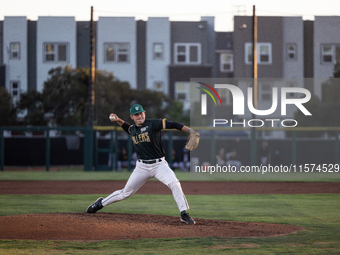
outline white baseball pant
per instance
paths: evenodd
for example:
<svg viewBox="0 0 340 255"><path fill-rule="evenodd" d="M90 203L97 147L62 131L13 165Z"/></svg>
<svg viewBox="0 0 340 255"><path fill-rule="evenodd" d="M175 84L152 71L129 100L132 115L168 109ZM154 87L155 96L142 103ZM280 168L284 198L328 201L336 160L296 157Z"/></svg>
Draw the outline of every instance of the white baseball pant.
<svg viewBox="0 0 340 255"><path fill-rule="evenodd" d="M126 199L137 192L140 187L149 179L154 177L170 188L172 192L174 199L176 202L180 212L184 210L188 210L189 206L182 190L181 185L174 172L169 166L167 162L164 157L156 160L157 162L152 164L148 164L141 162L137 161L136 167L129 178L125 186L122 190L118 190L114 192L110 195L102 200L102 205L105 206Z"/></svg>

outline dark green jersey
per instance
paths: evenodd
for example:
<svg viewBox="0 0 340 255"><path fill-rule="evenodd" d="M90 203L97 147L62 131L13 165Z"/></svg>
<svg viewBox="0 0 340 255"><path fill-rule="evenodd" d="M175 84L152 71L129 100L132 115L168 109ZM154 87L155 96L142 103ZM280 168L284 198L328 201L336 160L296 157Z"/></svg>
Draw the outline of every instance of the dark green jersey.
<svg viewBox="0 0 340 255"><path fill-rule="evenodd" d="M131 135L132 135L132 139L137 156L138 159L148 160L152 159L161 158L165 156L165 152L161 138L161 130L166 128L166 119L146 119L144 123L139 127L135 124L130 126L128 130Z"/></svg>

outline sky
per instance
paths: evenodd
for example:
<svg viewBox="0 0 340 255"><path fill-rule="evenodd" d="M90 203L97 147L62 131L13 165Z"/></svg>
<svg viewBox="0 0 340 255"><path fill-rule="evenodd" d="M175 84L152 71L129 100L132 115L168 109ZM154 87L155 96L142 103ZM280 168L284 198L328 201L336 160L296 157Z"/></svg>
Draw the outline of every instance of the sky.
<svg viewBox="0 0 340 255"><path fill-rule="evenodd" d="M96 20L102 16L124 16L135 17L137 21L140 19L145 20L149 17L169 17L170 21L199 21L201 16L215 16L215 31L233 31L233 16L238 15L252 15L253 6L255 5L257 16L300 16L305 20L313 20L315 16L340 16L340 1L328 0L317 1L293 0L278 1L272 0L210 0L206 1L190 0L85 0L4 0L0 0L0 20L4 20L4 16L25 16L31 20L37 20L39 16L74 16L77 21L83 21L90 20L90 15L91 5L94 9L94 19Z"/></svg>

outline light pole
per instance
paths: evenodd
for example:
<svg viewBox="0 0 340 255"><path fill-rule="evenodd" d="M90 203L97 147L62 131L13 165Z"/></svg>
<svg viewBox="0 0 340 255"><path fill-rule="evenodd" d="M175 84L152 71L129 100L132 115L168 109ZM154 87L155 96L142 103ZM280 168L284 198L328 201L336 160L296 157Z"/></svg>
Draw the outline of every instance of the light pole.
<svg viewBox="0 0 340 255"><path fill-rule="evenodd" d="M257 81L258 76L257 61L257 22L256 9L254 4L253 9L253 27L252 31L253 37L253 100L254 108L257 109L258 86ZM256 132L256 128L252 126L251 131L251 152L250 157L251 155L250 161L251 165L256 165L257 159L257 145ZM252 119L255 119L255 114L253 113L252 115Z"/></svg>
<svg viewBox="0 0 340 255"><path fill-rule="evenodd" d="M91 6L91 11L90 32L90 61L89 82L88 96L89 104L89 109L88 122L89 126L93 126L93 114L95 99L95 92L94 88L95 82L95 34L94 32L95 28L95 24L93 20L93 6Z"/></svg>

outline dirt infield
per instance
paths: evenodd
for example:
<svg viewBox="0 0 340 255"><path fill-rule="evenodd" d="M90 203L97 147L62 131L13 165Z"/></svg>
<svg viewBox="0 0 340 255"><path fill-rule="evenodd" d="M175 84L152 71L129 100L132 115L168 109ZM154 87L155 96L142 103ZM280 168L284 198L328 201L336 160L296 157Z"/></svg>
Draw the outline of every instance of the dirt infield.
<svg viewBox="0 0 340 255"><path fill-rule="evenodd" d="M51 214L40 214L9 216L4 216L0 217L0 224L2 229L0 233L0 239L21 239L44 240L111 240L153 238L190 237L203 237L207 236L224 237L255 237L281 235L292 233L303 230L302 228L290 225L261 223L233 222L214 220L196 219L196 225L188 225L179 221L179 217L151 215L99 213L94 214L78 213L53 213Z"/></svg>
<svg viewBox="0 0 340 255"><path fill-rule="evenodd" d="M179 221L179 217L137 214L101 213L94 214L78 213L58 213L4 216L0 217L0 239L62 240L111 240L153 238L190 237L203 237L207 236L226 237L256 237L282 235L303 230L301 227L279 224L235 222L201 219L196 219L197 225L187 225ZM289 183L275 182L189 182L183 181L181 184L186 195L200 195L255 194L295 194L318 193L340 193L340 183L313 183L293 182ZM115 190L124 188L126 181L98 181L94 182L86 181L0 181L0 194L110 194ZM170 190L161 183L154 181L148 181L136 194L171 194Z"/></svg>

